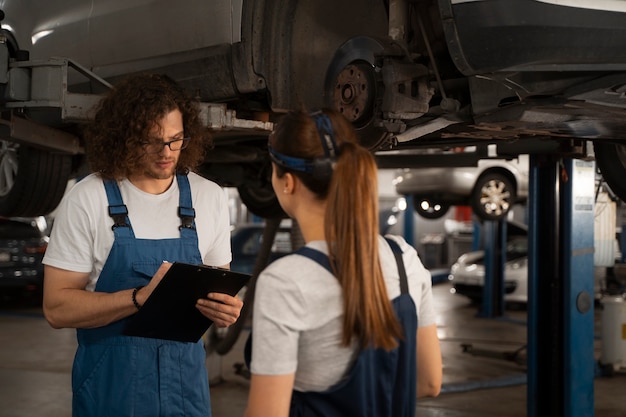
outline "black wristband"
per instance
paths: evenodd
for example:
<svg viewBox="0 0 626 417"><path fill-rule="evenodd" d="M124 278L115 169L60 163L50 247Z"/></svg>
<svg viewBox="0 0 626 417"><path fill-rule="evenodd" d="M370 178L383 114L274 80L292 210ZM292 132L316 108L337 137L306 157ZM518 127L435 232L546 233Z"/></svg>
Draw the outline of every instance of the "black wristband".
<svg viewBox="0 0 626 417"><path fill-rule="evenodd" d="M138 311L141 307L136 298L136 295L139 290L145 286L139 286L135 288L134 289L131 297L134 305L137 309Z"/></svg>

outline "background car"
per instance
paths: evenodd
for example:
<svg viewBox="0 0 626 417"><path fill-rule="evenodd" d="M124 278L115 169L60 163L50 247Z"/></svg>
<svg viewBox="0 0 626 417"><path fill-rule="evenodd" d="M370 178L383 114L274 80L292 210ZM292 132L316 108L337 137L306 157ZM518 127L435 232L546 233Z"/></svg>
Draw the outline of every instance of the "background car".
<svg viewBox="0 0 626 417"><path fill-rule="evenodd" d="M504 301L518 305L528 303L528 247L527 226L518 222L508 221L507 226L508 236L507 240L504 271ZM481 303L483 296L483 290L485 279L485 250L478 250L463 254L452 264L448 278L452 283L451 291L457 294L468 297L475 303ZM594 266L594 296L597 301L609 287L614 286L623 290L623 286L618 278L612 275L612 268ZM617 260L621 255L618 249L615 255Z"/></svg>
<svg viewBox="0 0 626 417"><path fill-rule="evenodd" d="M47 223L44 217L34 218L0 218L0 293L3 299L28 297L35 302L40 302L43 289L43 266L41 262L48 244Z"/></svg>
<svg viewBox="0 0 626 417"><path fill-rule="evenodd" d="M497 159L480 159L477 166L469 167L449 167L409 168L398 170L395 181L396 191L400 194L412 196L414 208L421 216L431 219L443 217L452 205L462 205L471 206L475 215L484 220L498 220L504 218L515 204L525 202L528 196L528 174L529 170L528 155L519 155L519 157L511 160Z"/></svg>
<svg viewBox="0 0 626 417"><path fill-rule="evenodd" d="M528 299L527 283L528 279L528 238L523 236L516 236L507 241L504 271L504 300L508 302L526 303ZM482 302L485 277L485 250L479 250L466 253L460 256L456 262L451 266L448 279L452 282L452 292L471 298L472 302L478 303Z"/></svg>
<svg viewBox="0 0 626 417"><path fill-rule="evenodd" d="M256 262L263 243L264 223L248 223L238 225L234 228L231 234L231 243L233 259L230 265L231 270L241 272L252 274ZM268 263L292 252L292 247L291 226L287 223L282 223L277 231L272 246L270 256Z"/></svg>

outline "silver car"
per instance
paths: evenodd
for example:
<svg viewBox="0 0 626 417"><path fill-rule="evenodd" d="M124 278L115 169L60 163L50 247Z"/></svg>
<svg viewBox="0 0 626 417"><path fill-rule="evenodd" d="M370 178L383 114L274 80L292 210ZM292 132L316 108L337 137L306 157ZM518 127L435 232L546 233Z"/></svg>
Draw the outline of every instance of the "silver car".
<svg viewBox="0 0 626 417"><path fill-rule="evenodd" d="M394 181L397 193L412 196L414 208L421 216L432 219L439 218L445 215L452 205L466 205L471 206L475 214L483 220L498 220L504 218L515 204L525 202L528 195L528 155L519 155L519 157L511 160L497 159L480 159L476 167L414 168L398 170Z"/></svg>
<svg viewBox="0 0 626 417"><path fill-rule="evenodd" d="M68 180L86 172L82 128L98 96L123 76L142 71L166 73L201 101L225 112L222 120L241 120L231 124L207 124L215 134L215 147L201 166L199 173L225 186L236 187L251 212L265 218L284 215L271 188L266 142L272 124L288 109L330 107L340 111L357 128L361 142L373 151L492 144L500 157L528 153L554 153L574 158L589 157L586 141L593 141L598 166L616 194L626 199L625 171L626 145L622 145L626 124L623 86L626 82L626 7L623 1L486 1L430 0L418 1L348 0L295 1L291 0L0 0L0 122L0 216L35 216L53 211L62 196ZM391 168L409 166L394 159ZM269 123L259 130L255 122Z"/></svg>

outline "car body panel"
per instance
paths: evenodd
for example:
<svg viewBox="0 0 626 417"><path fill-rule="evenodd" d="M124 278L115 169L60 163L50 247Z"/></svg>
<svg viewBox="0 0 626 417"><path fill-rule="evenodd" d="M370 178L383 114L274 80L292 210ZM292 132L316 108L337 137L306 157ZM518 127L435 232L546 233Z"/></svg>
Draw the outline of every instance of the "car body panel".
<svg viewBox="0 0 626 417"><path fill-rule="evenodd" d="M151 0L130 1L126 0L64 0L55 2L30 0L5 1L0 5L6 16L3 26L11 31L17 39L20 48L30 51L31 59L44 59L54 56L65 56L70 57L86 67L98 70L102 77L132 72L143 67L157 68L177 60L184 63L186 55L191 55L202 49L222 44L232 44L241 40L241 24L242 0L181 1ZM150 61L141 66L140 61Z"/></svg>
<svg viewBox="0 0 626 417"><path fill-rule="evenodd" d="M554 70L556 65L561 70L575 71L606 70L611 63L612 70L626 69L626 27L624 23L626 8L622 1L610 1L586 0L578 1L532 0L499 0L459 1L439 1L443 10L448 9L454 17L454 25L446 33L452 49L462 52L454 56L457 65L465 75L474 75L479 73Z"/></svg>

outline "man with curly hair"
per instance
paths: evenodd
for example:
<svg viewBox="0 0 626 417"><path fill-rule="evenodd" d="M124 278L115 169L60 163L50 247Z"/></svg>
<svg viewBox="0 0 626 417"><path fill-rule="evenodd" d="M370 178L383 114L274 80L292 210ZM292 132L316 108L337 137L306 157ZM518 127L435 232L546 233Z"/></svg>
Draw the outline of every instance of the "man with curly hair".
<svg viewBox="0 0 626 417"><path fill-rule="evenodd" d="M77 328L78 345L72 373L73 416L204 416L211 416L208 380L203 342L189 343L123 335L126 320L139 310L174 261L217 266L228 269L231 258L228 202L223 190L216 184L193 172L211 143L207 130L201 124L197 104L186 95L183 89L166 76L139 74L122 81L100 102L94 121L85 130L88 158L93 173L78 182L67 194L58 209L45 258L44 315L53 328ZM243 301L225 294L210 293L196 303L197 310L221 328L233 324L239 316Z"/></svg>

